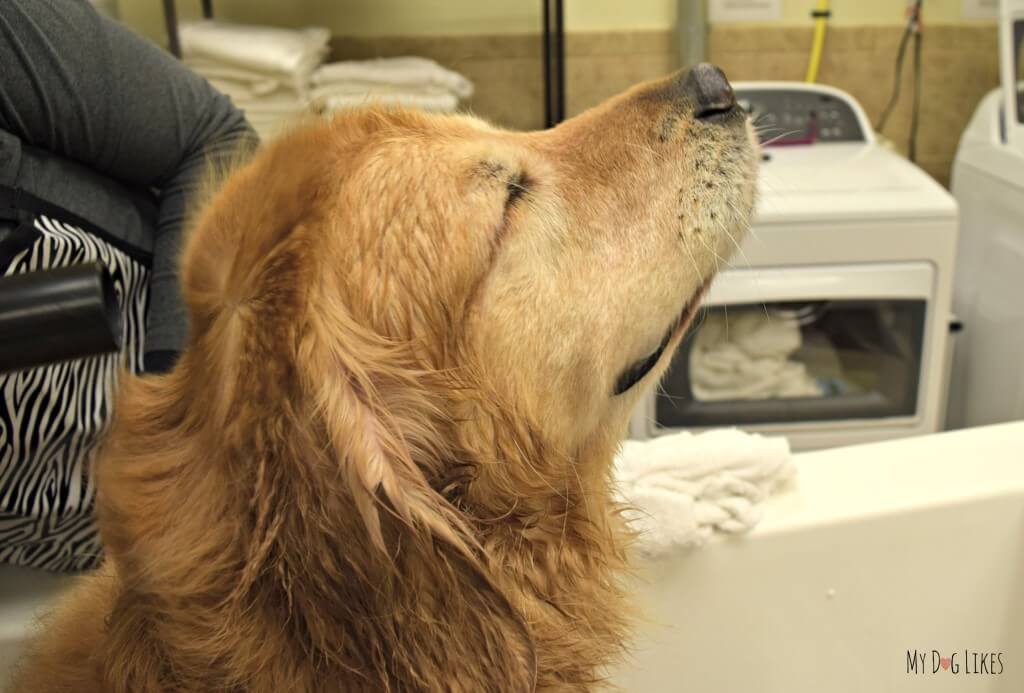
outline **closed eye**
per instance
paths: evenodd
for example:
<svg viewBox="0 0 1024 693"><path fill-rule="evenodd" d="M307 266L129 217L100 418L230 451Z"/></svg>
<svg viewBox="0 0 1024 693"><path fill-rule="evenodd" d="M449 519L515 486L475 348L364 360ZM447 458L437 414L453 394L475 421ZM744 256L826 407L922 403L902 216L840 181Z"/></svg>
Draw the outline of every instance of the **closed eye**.
<svg viewBox="0 0 1024 693"><path fill-rule="evenodd" d="M519 172L506 181L507 196L505 204L506 212L514 206L529 191L529 181L525 173Z"/></svg>

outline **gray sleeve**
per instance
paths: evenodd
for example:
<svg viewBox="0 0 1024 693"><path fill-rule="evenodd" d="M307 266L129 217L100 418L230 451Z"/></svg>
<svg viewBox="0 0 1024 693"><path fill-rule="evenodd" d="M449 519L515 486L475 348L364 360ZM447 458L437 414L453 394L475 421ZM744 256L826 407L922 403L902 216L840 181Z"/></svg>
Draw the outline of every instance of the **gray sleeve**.
<svg viewBox="0 0 1024 693"><path fill-rule="evenodd" d="M255 135L240 111L223 95L164 51L98 12L85 0L3 0L0 4L0 62L3 87L0 91L0 127L29 145L71 159L130 187L145 187L154 190L158 204L146 345L147 371L151 360L158 369L182 347L188 330L177 278L177 262L188 198L203 177L209 158L234 154L240 147L255 143Z"/></svg>

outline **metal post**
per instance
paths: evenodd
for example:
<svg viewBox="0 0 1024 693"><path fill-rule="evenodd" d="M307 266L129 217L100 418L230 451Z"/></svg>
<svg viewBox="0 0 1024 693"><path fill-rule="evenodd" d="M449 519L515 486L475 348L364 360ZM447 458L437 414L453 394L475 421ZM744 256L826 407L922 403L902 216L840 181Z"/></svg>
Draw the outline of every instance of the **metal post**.
<svg viewBox="0 0 1024 693"><path fill-rule="evenodd" d="M551 80L551 42L550 37L551 33L550 0L543 0L543 6L542 10L543 16L543 75L544 93L545 127L552 127L552 100L550 80Z"/></svg>
<svg viewBox="0 0 1024 693"><path fill-rule="evenodd" d="M545 119L546 127L552 127L562 121L565 115L564 13L562 0L543 0L544 23L543 48L545 100Z"/></svg>
<svg viewBox="0 0 1024 693"><path fill-rule="evenodd" d="M173 55L179 58L181 57L181 51L178 33L178 26L176 12L175 0L163 0L165 24L168 40L168 48Z"/></svg>
<svg viewBox="0 0 1024 693"><path fill-rule="evenodd" d="M554 120L556 124L565 119L565 65L563 0L555 0L555 73L556 77L555 86L555 103L556 107Z"/></svg>
<svg viewBox="0 0 1024 693"><path fill-rule="evenodd" d="M707 37L708 29L706 0L677 0L677 37L678 45L677 49L681 67L694 65L707 60Z"/></svg>
<svg viewBox="0 0 1024 693"><path fill-rule="evenodd" d="M165 26L168 38L168 47L171 53L180 59L181 51L176 10L176 4L175 0L163 0ZM213 15L213 0L202 0L201 4L203 17L206 19L212 19Z"/></svg>

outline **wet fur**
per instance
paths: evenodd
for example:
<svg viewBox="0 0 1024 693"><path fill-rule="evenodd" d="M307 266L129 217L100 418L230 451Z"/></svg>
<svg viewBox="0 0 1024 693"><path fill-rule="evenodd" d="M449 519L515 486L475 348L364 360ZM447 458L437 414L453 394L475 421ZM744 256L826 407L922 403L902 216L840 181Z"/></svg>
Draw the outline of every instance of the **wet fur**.
<svg viewBox="0 0 1024 693"><path fill-rule="evenodd" d="M610 491L610 464L631 408L665 363L628 394L611 397L615 376L659 340L680 309L730 252L749 221L756 159L748 125L727 130L693 124L659 100L659 82L639 88L546 134L508 134L470 118L443 118L398 111L359 110L301 129L270 145L231 176L199 217L183 255L182 283L191 315L192 339L176 369L166 376L127 379L97 470L99 522L108 557L99 573L83 578L55 610L21 668L17 691L583 691L594 687L627 643L627 609L618 581L625 564L626 534ZM504 203L509 184L527 188L511 208Z"/></svg>

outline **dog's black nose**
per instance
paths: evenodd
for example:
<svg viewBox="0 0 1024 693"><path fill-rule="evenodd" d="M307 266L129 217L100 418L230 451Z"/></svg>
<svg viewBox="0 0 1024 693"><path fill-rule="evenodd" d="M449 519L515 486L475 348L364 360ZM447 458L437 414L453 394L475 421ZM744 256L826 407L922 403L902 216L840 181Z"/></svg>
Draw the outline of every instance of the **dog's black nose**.
<svg viewBox="0 0 1024 693"><path fill-rule="evenodd" d="M682 93L691 102L695 118L703 120L713 119L717 116L727 114L733 110L737 104L734 92L723 71L716 66L708 63L700 63L680 76Z"/></svg>

